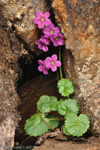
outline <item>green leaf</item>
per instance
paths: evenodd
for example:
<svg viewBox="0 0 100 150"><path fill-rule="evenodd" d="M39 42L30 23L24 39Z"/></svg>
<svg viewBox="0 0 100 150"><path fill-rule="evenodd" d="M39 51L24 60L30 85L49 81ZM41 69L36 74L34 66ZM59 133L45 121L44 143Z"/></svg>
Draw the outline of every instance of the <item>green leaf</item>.
<svg viewBox="0 0 100 150"><path fill-rule="evenodd" d="M63 127L63 131L66 135L70 136L70 134L67 129L65 125Z"/></svg>
<svg viewBox="0 0 100 150"><path fill-rule="evenodd" d="M90 122L88 117L86 116L88 115L82 114L78 117L76 114L69 114L66 118L64 130L65 133L65 135L67 130L70 134L70 135L77 136L77 137L82 136L86 131L87 133L87 131L89 127ZM65 129L66 127L66 131Z"/></svg>
<svg viewBox="0 0 100 150"><path fill-rule="evenodd" d="M46 95L43 95L43 97L42 95L37 103L37 106L38 110L42 113L47 113L51 111L51 110L55 111L57 108L57 98L53 96L50 97Z"/></svg>
<svg viewBox="0 0 100 150"><path fill-rule="evenodd" d="M67 96L67 98L70 94L74 93L75 89L74 88L73 82L68 80L69 79L62 79L60 80L59 80L57 84L58 90L61 95L65 97Z"/></svg>
<svg viewBox="0 0 100 150"><path fill-rule="evenodd" d="M51 104L51 110L53 111L57 111L58 109L58 101L57 101Z"/></svg>
<svg viewBox="0 0 100 150"><path fill-rule="evenodd" d="M41 113L42 119L39 114L36 114L34 115L30 118L27 120L26 119L26 123L24 128L27 134L31 136L36 136L34 137L39 136L43 134L49 130L49 128L45 123L43 120L44 119L49 126L54 129L58 126L59 122L59 121L58 117L53 116L55 115L50 114L45 117L45 116L46 115L42 114Z"/></svg>
<svg viewBox="0 0 100 150"><path fill-rule="evenodd" d="M26 121L25 127L24 128L27 134L31 136L36 136L34 137L39 136L43 134L48 131L49 127L47 126L39 115L40 114L36 114L34 115L30 118L27 120ZM48 119L45 118L44 114L41 114L41 115L46 122L48 122Z"/></svg>
<svg viewBox="0 0 100 150"><path fill-rule="evenodd" d="M54 128L58 127L59 123L59 118L54 116L53 114L50 114L45 117L48 119L48 122L47 122L51 128L56 129Z"/></svg>
<svg viewBox="0 0 100 150"><path fill-rule="evenodd" d="M71 114L71 113L78 114L79 108L76 100L72 99L70 99L63 101L59 102L58 109L58 113L62 115L65 115L66 113Z"/></svg>
<svg viewBox="0 0 100 150"><path fill-rule="evenodd" d="M59 101L58 104L58 109L57 109L59 114L61 115L65 115L66 111L66 110L62 108L62 106L64 103L63 102L65 101Z"/></svg>

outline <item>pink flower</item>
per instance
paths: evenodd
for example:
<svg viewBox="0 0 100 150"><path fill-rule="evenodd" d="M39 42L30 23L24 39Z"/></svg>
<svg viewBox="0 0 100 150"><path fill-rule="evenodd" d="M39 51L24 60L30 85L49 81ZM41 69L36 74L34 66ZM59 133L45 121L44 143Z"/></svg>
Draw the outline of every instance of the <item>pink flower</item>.
<svg viewBox="0 0 100 150"><path fill-rule="evenodd" d="M42 35L41 38L44 39L48 46L48 42L50 45L50 41L51 41L49 37L46 35Z"/></svg>
<svg viewBox="0 0 100 150"><path fill-rule="evenodd" d="M51 21L47 18L51 15L49 14L51 13L47 12L43 14L43 13L38 11L36 14L36 18L34 18L33 22L36 24L38 24L38 28L42 29L42 27L43 29L45 25L47 25L51 24Z"/></svg>
<svg viewBox="0 0 100 150"><path fill-rule="evenodd" d="M50 69L54 72L58 69L56 68L61 66L61 62L57 60L57 55L55 54L50 57L47 57L45 60L47 70L48 69L52 68Z"/></svg>
<svg viewBox="0 0 100 150"><path fill-rule="evenodd" d="M58 34L57 34L52 37L51 38L52 43L53 41L53 44L55 47L60 45L64 45L63 35L60 33Z"/></svg>
<svg viewBox="0 0 100 150"><path fill-rule="evenodd" d="M44 74L48 74L48 69L46 67L45 59L44 61L40 60L38 60L39 65L38 69L41 73L43 71Z"/></svg>
<svg viewBox="0 0 100 150"><path fill-rule="evenodd" d="M49 37L52 37L59 32L60 32L60 29L58 27L54 27L54 26L55 25L51 24L49 25L47 26L49 27L45 27L43 31L43 33Z"/></svg>
<svg viewBox="0 0 100 150"><path fill-rule="evenodd" d="M48 50L47 44L48 45L49 45L49 41L45 38L40 38L40 39L35 41L35 42L38 46L39 49L44 51L45 52L49 51Z"/></svg>

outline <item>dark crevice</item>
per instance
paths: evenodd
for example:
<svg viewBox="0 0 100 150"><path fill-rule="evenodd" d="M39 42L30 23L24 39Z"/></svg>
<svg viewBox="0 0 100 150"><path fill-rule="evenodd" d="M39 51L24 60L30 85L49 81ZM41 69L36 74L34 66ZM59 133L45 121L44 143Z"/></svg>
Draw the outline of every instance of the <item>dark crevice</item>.
<svg viewBox="0 0 100 150"><path fill-rule="evenodd" d="M41 54L38 56L34 57L34 53L33 55L31 51L30 55L26 56L28 55L23 55L23 56L19 58L18 62L19 64L20 69L21 67L22 73L20 80L19 78L18 85L19 87L23 85L25 83L29 81L35 77L40 75L44 73L39 72L38 69L39 63L38 65L38 60L44 60L46 57L51 56L54 54L57 54L58 56L58 48L53 48L55 47L51 46L49 48L50 50L49 51L45 53L45 52ZM51 72L50 70L49 72Z"/></svg>
<svg viewBox="0 0 100 150"><path fill-rule="evenodd" d="M21 116L21 120L19 123L17 129L16 127L15 142L15 146L19 145L28 137L25 132L24 130L25 120L26 120L35 113L36 113L36 103L40 96L44 95L55 96L57 97L57 95L59 100L61 96L58 92L57 85L56 71L54 74L51 70L50 70L48 75L44 75L43 72L39 72L38 69L39 63L38 65L38 60L43 60L47 57L49 56L49 57L53 55L53 54L57 54L58 56L59 51L59 47L54 47L52 43L50 44L48 52L45 52L41 51L41 54L37 55L34 53L24 40L17 35L16 35L19 41L24 44L24 49L28 51L28 54L24 54L19 58L18 62L21 72L21 74L19 74L20 79L19 77L17 88L18 94L20 98L20 104L18 107L18 112L19 112ZM36 138L33 137L28 139L23 145L34 145ZM55 20L52 8L50 11L51 17L52 22L57 26ZM61 50L63 54L63 52L64 46L61 46ZM62 64L62 71L63 69L63 62ZM36 45L37 50L40 51L37 47ZM14 25L13 28L15 31ZM22 96L26 95L25 96L25 97Z"/></svg>

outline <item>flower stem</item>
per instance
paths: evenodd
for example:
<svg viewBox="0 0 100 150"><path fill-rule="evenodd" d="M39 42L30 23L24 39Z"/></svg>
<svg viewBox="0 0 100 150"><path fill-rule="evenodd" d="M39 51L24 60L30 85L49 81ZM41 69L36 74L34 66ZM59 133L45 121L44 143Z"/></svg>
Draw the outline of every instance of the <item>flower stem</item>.
<svg viewBox="0 0 100 150"><path fill-rule="evenodd" d="M59 45L59 60L61 63L61 47ZM60 77L62 80L62 69L60 65Z"/></svg>
<svg viewBox="0 0 100 150"><path fill-rule="evenodd" d="M47 124L47 123L43 118L39 112L37 109L37 112L46 125L53 131L55 130L48 125L50 124Z"/></svg>
<svg viewBox="0 0 100 150"><path fill-rule="evenodd" d="M58 68L56 72L57 76L57 80L59 81L59 79Z"/></svg>

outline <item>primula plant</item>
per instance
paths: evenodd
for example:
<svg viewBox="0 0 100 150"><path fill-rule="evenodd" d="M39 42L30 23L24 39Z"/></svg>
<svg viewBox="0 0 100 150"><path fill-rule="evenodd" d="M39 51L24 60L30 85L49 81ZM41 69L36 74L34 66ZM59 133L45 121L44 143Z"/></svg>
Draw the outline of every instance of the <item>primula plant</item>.
<svg viewBox="0 0 100 150"><path fill-rule="evenodd" d="M50 130L54 131L54 129L58 127L60 121L63 121L63 126L61 127L64 134L67 135L71 135L76 136L78 137L83 135L88 130L90 122L88 117L86 116L88 115L82 114L78 115L79 109L78 102L74 99L70 99L70 95L74 93L75 89L73 83L67 79L62 78L61 59L61 48L59 47L59 59L58 61L58 57L55 53L50 57L45 58L45 60L38 60L39 66L38 65L38 70L46 75L48 74L48 70L50 69L54 72L57 71L57 68L60 67L60 79L57 84L58 91L61 95L63 98L59 100L56 97L52 96L44 95L40 97L37 103L37 113L32 116L27 120L24 128L27 134L31 136L39 136ZM49 45L51 41L55 47L63 45L64 45L64 40L59 28L54 26L48 18L50 16L49 12L44 13L44 15L41 11L36 13L36 18L34 19L34 23L38 25L38 28L42 30L41 32L42 34L40 39L35 41L35 42L38 46L39 49L44 51L45 52L49 51L48 50L48 45ZM56 110L57 113L58 111L58 116L54 115Z"/></svg>

